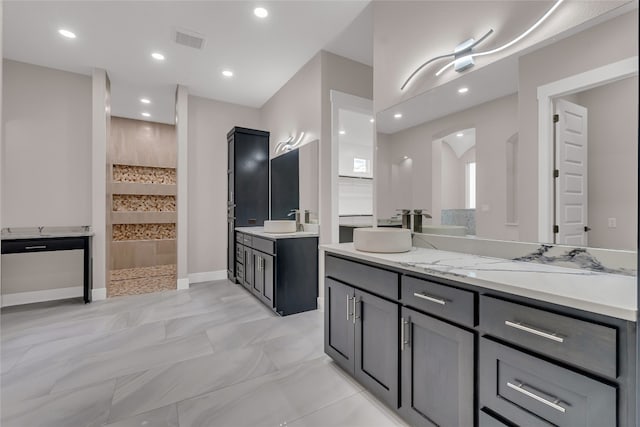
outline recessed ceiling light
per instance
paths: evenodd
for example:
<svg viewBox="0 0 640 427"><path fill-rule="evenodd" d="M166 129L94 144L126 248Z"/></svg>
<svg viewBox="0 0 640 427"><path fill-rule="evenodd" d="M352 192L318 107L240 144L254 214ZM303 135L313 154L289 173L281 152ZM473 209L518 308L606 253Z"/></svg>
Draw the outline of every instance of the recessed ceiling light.
<svg viewBox="0 0 640 427"><path fill-rule="evenodd" d="M150 113L146 112L144 112L140 114L145 117L149 117L151 116Z"/></svg>
<svg viewBox="0 0 640 427"><path fill-rule="evenodd" d="M372 117L370 120L370 123L374 123L375 121Z"/></svg>
<svg viewBox="0 0 640 427"><path fill-rule="evenodd" d="M405 160L409 158L408 156L404 156L404 158Z"/></svg>
<svg viewBox="0 0 640 427"><path fill-rule="evenodd" d="M464 135L462 132L461 133L457 133L456 136L459 137L463 137Z"/></svg>
<svg viewBox="0 0 640 427"><path fill-rule="evenodd" d="M339 133L340 135L344 135L347 133L343 130L340 130Z"/></svg>
<svg viewBox="0 0 640 427"><path fill-rule="evenodd" d="M463 94L468 92L469 91L468 87L462 87L458 89L458 93Z"/></svg>
<svg viewBox="0 0 640 427"><path fill-rule="evenodd" d="M151 56L155 59L159 61L165 60L165 56L163 54L156 52L152 53Z"/></svg>
<svg viewBox="0 0 640 427"><path fill-rule="evenodd" d="M395 115L394 113L394 118L398 119L402 118L402 114L400 113L396 113Z"/></svg>
<svg viewBox="0 0 640 427"><path fill-rule="evenodd" d="M141 103L145 104L149 104L152 102L149 99L145 98L141 98L140 101Z"/></svg>
<svg viewBox="0 0 640 427"><path fill-rule="evenodd" d="M65 29L62 29L58 30L59 34L65 37L70 39L74 39L76 38L76 34L71 31Z"/></svg>
<svg viewBox="0 0 640 427"><path fill-rule="evenodd" d="M268 10L262 7L258 7L254 9L254 15L260 18L266 18L268 15Z"/></svg>
<svg viewBox="0 0 640 427"><path fill-rule="evenodd" d="M222 73L223 76L227 77L231 77L233 76L233 72L230 70L223 70Z"/></svg>

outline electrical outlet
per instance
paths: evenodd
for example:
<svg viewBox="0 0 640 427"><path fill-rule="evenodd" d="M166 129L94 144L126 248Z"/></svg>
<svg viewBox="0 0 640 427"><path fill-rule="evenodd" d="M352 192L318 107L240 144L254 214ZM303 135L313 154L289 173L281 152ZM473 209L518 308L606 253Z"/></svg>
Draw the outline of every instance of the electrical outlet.
<svg viewBox="0 0 640 427"><path fill-rule="evenodd" d="M616 228L617 226L617 222L616 218L608 218L608 228Z"/></svg>

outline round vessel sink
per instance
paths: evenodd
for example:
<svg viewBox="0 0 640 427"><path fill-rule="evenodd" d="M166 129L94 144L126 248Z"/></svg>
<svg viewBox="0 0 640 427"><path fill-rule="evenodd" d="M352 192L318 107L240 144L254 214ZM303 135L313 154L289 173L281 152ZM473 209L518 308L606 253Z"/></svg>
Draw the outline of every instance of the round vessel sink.
<svg viewBox="0 0 640 427"><path fill-rule="evenodd" d="M397 253L410 251L412 247L412 238L410 230L406 229L384 228L356 228L353 233L354 241L354 246L356 250L367 252L384 253Z"/></svg>
<svg viewBox="0 0 640 427"><path fill-rule="evenodd" d="M292 220L268 220L264 222L264 233L271 233L275 234L282 233L292 233L296 232L296 222Z"/></svg>
<svg viewBox="0 0 640 427"><path fill-rule="evenodd" d="M452 225L423 225L422 229L422 233L429 234L451 235L456 236L466 236L466 227L462 226Z"/></svg>

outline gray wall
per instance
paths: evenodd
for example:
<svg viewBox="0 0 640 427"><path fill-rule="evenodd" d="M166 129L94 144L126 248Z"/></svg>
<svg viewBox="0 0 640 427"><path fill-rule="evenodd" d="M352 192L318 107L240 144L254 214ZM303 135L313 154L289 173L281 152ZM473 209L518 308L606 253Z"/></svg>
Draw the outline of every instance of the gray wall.
<svg viewBox="0 0 640 427"><path fill-rule="evenodd" d="M3 79L2 192L2 227L39 226L74 226L91 224L91 144L92 138L91 117L91 77L18 62L5 59Z"/></svg>
<svg viewBox="0 0 640 427"><path fill-rule="evenodd" d="M519 58L518 128L520 133L519 146L520 153L518 194L538 194L538 139L537 88L542 85L624 59L638 54L638 19L637 10L608 21ZM538 237L538 209L536 197L521 197L519 204L520 237L524 241L536 241Z"/></svg>
<svg viewBox="0 0 640 427"><path fill-rule="evenodd" d="M227 147L226 133L234 126L263 129L260 110L193 96L188 96L188 274L227 270L226 261L227 241L226 237Z"/></svg>
<svg viewBox="0 0 640 427"><path fill-rule="evenodd" d="M637 249L636 232L637 222L638 126L638 77L636 76L576 94L576 103L588 109L588 220L590 228L588 244L593 247L633 250ZM608 218L617 218L617 228L608 228Z"/></svg>
<svg viewBox="0 0 640 427"><path fill-rule="evenodd" d="M477 200L476 223L478 237L508 240L518 240L517 227L506 226L506 159L504 153L506 140L517 131L517 95L514 94L388 136L381 138L378 134L378 164L382 175L375 175L378 180L377 205L398 208L425 208L431 211L436 217L440 211L434 212L433 200L441 200L441 194L434 194L432 190L432 142L458 130L476 127ZM390 177L387 183L383 183L383 177ZM385 207L384 213L389 213L390 209ZM385 155L389 159L385 161L381 158ZM404 161L404 155L410 158ZM484 204L487 210L481 209Z"/></svg>

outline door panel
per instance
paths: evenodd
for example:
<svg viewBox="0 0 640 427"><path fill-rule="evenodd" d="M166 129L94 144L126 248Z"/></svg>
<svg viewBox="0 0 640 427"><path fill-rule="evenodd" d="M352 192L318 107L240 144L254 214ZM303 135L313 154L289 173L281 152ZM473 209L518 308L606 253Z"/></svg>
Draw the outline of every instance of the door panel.
<svg viewBox="0 0 640 427"><path fill-rule="evenodd" d="M252 290L253 285L254 271L253 258L251 249L247 247L244 247L244 277L243 284L247 289Z"/></svg>
<svg viewBox="0 0 640 427"><path fill-rule="evenodd" d="M377 396L384 400L394 408L398 408L398 361L399 353L398 326L399 305L361 291L356 291L355 318L355 349L355 377Z"/></svg>
<svg viewBox="0 0 640 427"><path fill-rule="evenodd" d="M474 418L474 333L406 308L402 308L402 320L407 323L402 324L405 344L402 353L402 402L400 411L414 426L473 426Z"/></svg>
<svg viewBox="0 0 640 427"><path fill-rule="evenodd" d="M324 343L325 353L334 359L335 362L348 372L353 373L354 369L354 332L352 303L354 296L354 292L353 288L328 278L325 278L325 326Z"/></svg>
<svg viewBox="0 0 640 427"><path fill-rule="evenodd" d="M587 153L587 109L583 107L564 100L556 100L556 112L558 116L558 121L556 125L556 167L558 171L558 176L556 180L556 223L558 227L558 233L556 237L556 243L580 246L586 246L588 242L585 228L588 224Z"/></svg>
<svg viewBox="0 0 640 427"><path fill-rule="evenodd" d="M262 255L263 259L263 290L262 299L269 307L274 308L274 257L269 255Z"/></svg>

